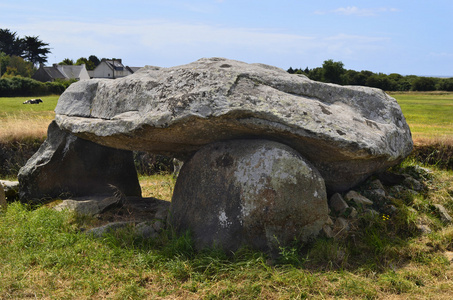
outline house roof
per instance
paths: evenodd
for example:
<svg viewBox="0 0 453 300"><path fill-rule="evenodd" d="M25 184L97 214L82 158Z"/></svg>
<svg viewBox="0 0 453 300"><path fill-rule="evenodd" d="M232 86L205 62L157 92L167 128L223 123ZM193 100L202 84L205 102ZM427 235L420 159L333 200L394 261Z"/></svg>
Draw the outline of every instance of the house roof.
<svg viewBox="0 0 453 300"><path fill-rule="evenodd" d="M66 79L66 76L63 74L56 68L52 66L53 67L43 67L43 70L48 74L50 78L57 79Z"/></svg>
<svg viewBox="0 0 453 300"><path fill-rule="evenodd" d="M84 65L58 65L54 64L56 65L45 67L43 67L44 70L51 78L56 79L68 79L79 78L81 73L85 67Z"/></svg>
<svg viewBox="0 0 453 300"><path fill-rule="evenodd" d="M105 61L110 68L116 70L122 70L124 69L124 65L123 65L121 60L119 59L117 60L105 60Z"/></svg>
<svg viewBox="0 0 453 300"><path fill-rule="evenodd" d="M140 67L132 67L126 66L127 69L132 73L134 73L140 69L142 68Z"/></svg>
<svg viewBox="0 0 453 300"><path fill-rule="evenodd" d="M70 79L75 78L79 78L80 76L80 74L85 67L84 65L58 65L57 67L60 72L67 78Z"/></svg>

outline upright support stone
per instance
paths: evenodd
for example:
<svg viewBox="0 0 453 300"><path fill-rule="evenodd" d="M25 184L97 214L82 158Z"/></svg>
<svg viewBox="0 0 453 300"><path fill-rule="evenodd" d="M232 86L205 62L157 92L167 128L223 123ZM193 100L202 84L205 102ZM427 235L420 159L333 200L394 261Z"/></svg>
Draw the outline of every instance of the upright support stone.
<svg viewBox="0 0 453 300"><path fill-rule="evenodd" d="M2 185L0 183L0 209L2 208L6 208L7 204L4 190Z"/></svg>
<svg viewBox="0 0 453 300"><path fill-rule="evenodd" d="M180 232L190 230L194 236L196 248L200 249L211 246L217 246L229 251L234 251L243 246L250 246L257 249L270 250L286 245L296 238L303 241L318 234L328 217L328 211L325 184L318 171L305 161L299 153L290 147L276 142L264 140L232 140L208 145L199 150L182 168L176 183L169 216L171 224Z"/></svg>
<svg viewBox="0 0 453 300"><path fill-rule="evenodd" d="M81 139L59 128L54 120L49 126L47 139L40 148L19 171L18 177L20 190L19 194L20 200L29 201L48 197L55 198L67 193L73 196L82 196L100 194L111 194L111 184L129 196L141 196L141 191L131 151L120 150L99 145L89 141Z"/></svg>

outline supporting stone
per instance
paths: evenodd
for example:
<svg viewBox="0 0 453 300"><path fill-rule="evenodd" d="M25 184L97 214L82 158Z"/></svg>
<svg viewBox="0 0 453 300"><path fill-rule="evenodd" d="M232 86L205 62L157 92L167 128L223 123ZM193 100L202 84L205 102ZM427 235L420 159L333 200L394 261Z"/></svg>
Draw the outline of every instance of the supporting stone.
<svg viewBox="0 0 453 300"><path fill-rule="evenodd" d="M49 126L47 139L36 153L32 156L24 167L20 169L18 176L19 184L19 196L21 200L26 201L38 200L44 198L57 198L63 195L82 196L100 194L110 194L113 185L127 196L141 196L141 191L131 151L120 150L99 145L89 141L81 139L59 128L54 120Z"/></svg>
<svg viewBox="0 0 453 300"><path fill-rule="evenodd" d="M266 140L232 140L206 145L184 164L177 180L170 210L170 222L178 232L191 231L195 240L195 248L200 249L207 247L216 246L228 251L234 251L245 245L262 250L271 250L295 240L305 241L318 234L328 217L328 208L324 181L320 174L293 149L280 143Z"/></svg>

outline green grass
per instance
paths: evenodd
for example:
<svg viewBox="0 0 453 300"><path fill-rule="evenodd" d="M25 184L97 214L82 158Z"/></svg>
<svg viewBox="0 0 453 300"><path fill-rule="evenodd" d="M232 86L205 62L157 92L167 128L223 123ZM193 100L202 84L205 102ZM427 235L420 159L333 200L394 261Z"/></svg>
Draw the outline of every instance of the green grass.
<svg viewBox="0 0 453 300"><path fill-rule="evenodd" d="M428 176L417 175L414 161L408 160L396 168L412 174L426 183L430 189L419 195L398 195L394 202L398 212L384 219L382 215L360 217L354 227L354 235L339 240L320 238L311 243L280 248L280 252L276 257L244 248L230 256L214 248L199 252L194 251L190 235L177 236L170 230L163 231L158 238L145 240L134 234L131 228L126 228L97 239L86 235L78 228L87 228L96 223L95 219L81 218L70 212L57 212L45 206L33 207L18 203L11 203L6 211L0 212L0 299L36 298L41 299L147 299L160 298L183 299L299 299L310 298L333 299L371 299L395 297L408 298L449 298L453 287L453 270L446 254L453 254L453 226L444 226L433 213L432 204L441 203L451 212L453 208L453 172L434 169L434 173ZM159 193L163 186L169 186L174 182L170 174L140 178L148 181L149 193ZM427 235L420 235L415 226L420 223L429 225L433 232Z"/></svg>
<svg viewBox="0 0 453 300"><path fill-rule="evenodd" d="M395 98L401 107L403 112L410 127L415 141L438 140L443 140L452 141L453 133L453 93L392 93L391 96Z"/></svg>
<svg viewBox="0 0 453 300"><path fill-rule="evenodd" d="M177 236L170 230L163 231L158 238L145 240L134 234L130 227L98 239L85 235L79 228L88 228L97 222L68 212L57 212L45 206L33 207L18 203L11 203L6 210L0 211L0 299L160 299L164 298L177 299L344 299L421 298L450 299L453 288L453 269L449 260L453 258L453 226L442 224L433 209L433 204L440 203L453 215L453 172L430 167L434 170L432 175L419 177L414 170L418 162L410 158L394 169L402 169L426 183L428 187L426 192L416 195L410 193L394 195L393 205L398 209L394 215L361 216L353 226L354 234L342 239L319 238L311 243L280 248L278 256L270 256L264 253L243 249L234 254L227 255L215 249L194 252L190 235ZM391 95L398 100L416 138L452 138L452 94L405 93ZM27 98L0 98L0 128L35 127L33 120L42 119L41 126L47 128L46 123L53 119L53 111L58 97L41 98L50 106L22 105ZM144 195L170 200L174 184L171 175L140 176ZM429 226L433 232L422 236L416 227L421 224Z"/></svg>
<svg viewBox="0 0 453 300"><path fill-rule="evenodd" d="M59 96L57 95L51 95L53 96L33 97L0 97L0 118L7 116L12 113L16 114L24 113L47 112L52 111L55 109ZM23 104L23 102L29 99L33 99L34 98L39 98L43 100L43 103L37 104Z"/></svg>
<svg viewBox="0 0 453 300"><path fill-rule="evenodd" d="M55 118L54 110L56 106L59 96L46 96L41 98L44 103L36 104L23 104L23 102L31 98L23 97L0 98L0 141L10 141L33 138L41 138L46 136L48 124Z"/></svg>

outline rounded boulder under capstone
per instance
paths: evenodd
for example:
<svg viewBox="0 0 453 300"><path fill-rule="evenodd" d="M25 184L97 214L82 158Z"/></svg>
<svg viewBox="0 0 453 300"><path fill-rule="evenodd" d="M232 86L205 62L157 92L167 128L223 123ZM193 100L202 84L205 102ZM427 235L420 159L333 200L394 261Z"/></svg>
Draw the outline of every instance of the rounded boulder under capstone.
<svg viewBox="0 0 453 300"><path fill-rule="evenodd" d="M288 244L296 238L303 241L318 234L327 218L328 210L325 183L318 171L307 162L297 151L283 144L266 140L232 140L206 145L186 162L180 172L173 196L170 212L170 222L178 232L191 231L198 249L214 246L233 252L243 245L262 250L271 250L279 246Z"/></svg>

